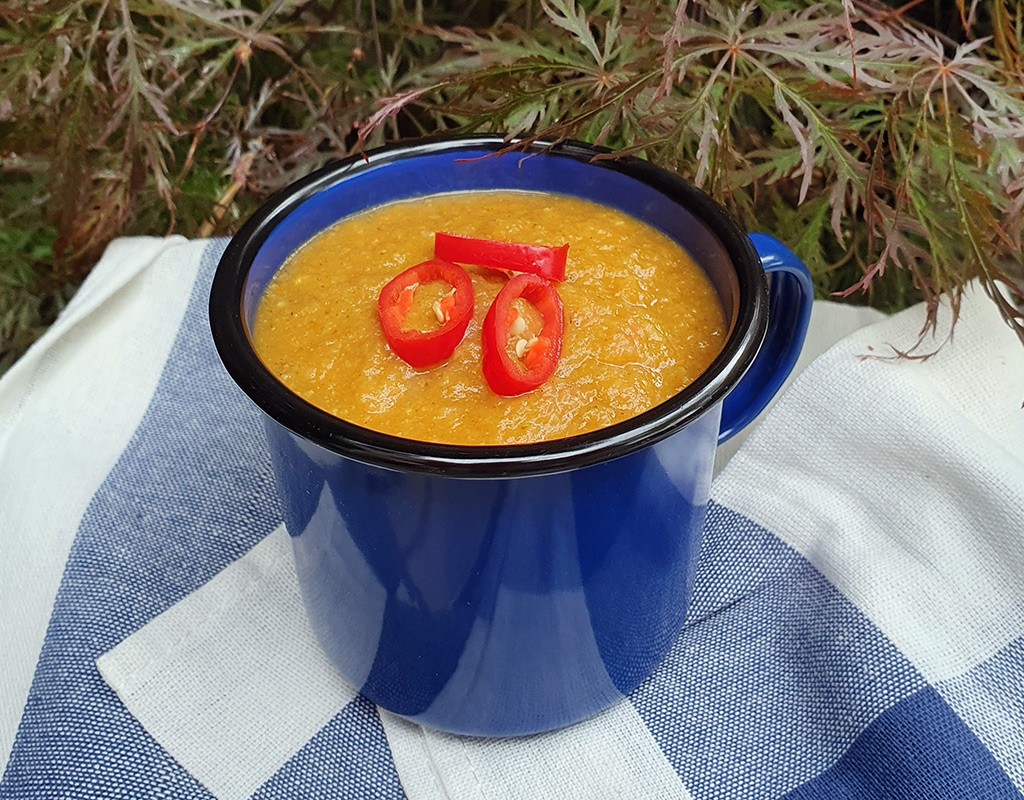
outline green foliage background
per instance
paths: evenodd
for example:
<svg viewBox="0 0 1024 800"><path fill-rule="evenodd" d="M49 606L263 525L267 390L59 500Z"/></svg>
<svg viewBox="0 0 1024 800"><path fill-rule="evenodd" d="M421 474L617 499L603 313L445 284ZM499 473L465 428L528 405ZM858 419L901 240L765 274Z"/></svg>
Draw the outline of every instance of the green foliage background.
<svg viewBox="0 0 1024 800"><path fill-rule="evenodd" d="M956 308L961 288L976 277L1023 340L1021 238L1024 225L1024 11L1021 0L851 0L732 2L725 0L474 0L226 0L57 0L0 5L0 372L53 320L112 237L134 234L223 235L233 229L266 195L329 159L389 140L439 131L499 131L543 139L581 138L647 157L710 190L749 229L769 230L790 244L811 266L821 296L843 295L890 311L949 292Z"/></svg>

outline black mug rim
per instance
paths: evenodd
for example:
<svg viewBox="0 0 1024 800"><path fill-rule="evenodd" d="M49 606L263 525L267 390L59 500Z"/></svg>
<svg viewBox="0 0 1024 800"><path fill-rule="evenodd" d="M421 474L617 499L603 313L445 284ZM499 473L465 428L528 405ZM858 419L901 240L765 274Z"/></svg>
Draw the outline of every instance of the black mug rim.
<svg viewBox="0 0 1024 800"><path fill-rule="evenodd" d="M760 259L748 237L723 208L707 194L676 175L639 158L624 155L594 161L595 156L614 155L613 151L576 141L522 143L495 135L446 135L388 145L330 163L275 193L253 213L229 242L216 269L210 293L209 316L214 345L229 375L263 412L290 431L334 453L380 468L464 478L508 478L558 473L616 459L657 443L683 428L724 399L750 366L767 331L768 284ZM334 417L293 393L263 364L255 350L245 320L243 301L249 272L257 252L276 225L316 193L365 170L398 160L458 150L505 150L516 144L527 150L589 162L594 166L620 172L657 190L701 219L721 242L736 272L739 299L735 322L721 352L700 377L676 395L649 410L612 426L565 438L534 443L506 445L454 445L412 440L374 431Z"/></svg>

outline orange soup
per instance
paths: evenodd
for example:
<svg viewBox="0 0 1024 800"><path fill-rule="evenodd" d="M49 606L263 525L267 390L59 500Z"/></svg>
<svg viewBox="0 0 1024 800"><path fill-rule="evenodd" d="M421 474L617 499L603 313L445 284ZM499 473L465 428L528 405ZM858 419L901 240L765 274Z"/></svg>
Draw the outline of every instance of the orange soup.
<svg viewBox="0 0 1024 800"><path fill-rule="evenodd" d="M725 321L717 296L707 277L682 248L657 230L621 212L570 196L525 192L489 191L440 195L389 204L340 221L295 252L270 283L258 309L254 333L256 348L265 365L292 391L334 416L367 428L405 438L449 444L517 444L557 439L609 426L650 409L682 390L708 367L724 345ZM482 267L465 266L471 278L476 309L464 339L447 362L427 370L415 370L392 352L382 333L377 300L384 285L405 269L434 257L434 233L440 231L492 240L569 247L565 280L556 284L564 306L565 328L560 360L553 376L535 390L516 397L497 396L487 385L481 370L481 327L488 310L508 276ZM429 284L406 322L427 331L431 323Z"/></svg>

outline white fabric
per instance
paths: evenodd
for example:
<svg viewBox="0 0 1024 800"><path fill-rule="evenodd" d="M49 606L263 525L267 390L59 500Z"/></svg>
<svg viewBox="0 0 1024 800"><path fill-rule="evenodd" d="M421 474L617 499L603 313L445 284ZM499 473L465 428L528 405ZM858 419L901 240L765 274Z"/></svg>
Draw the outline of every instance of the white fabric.
<svg viewBox="0 0 1024 800"><path fill-rule="evenodd" d="M885 314L871 307L847 305L816 300L813 308L805 342L796 365L779 391L757 418L752 423L719 446L716 452L715 465L716 476L722 470L799 375L809 364L846 336L866 326L887 318Z"/></svg>
<svg viewBox="0 0 1024 800"><path fill-rule="evenodd" d="M755 431L721 476L714 490L716 500L767 528L802 553L906 654L930 682L961 674L1024 633L1024 457L1024 350L986 297L975 291L964 300L954 339L926 361L866 359L908 349L917 339L924 312L916 307L851 336L808 367L762 427ZM945 308L938 330L944 330L949 312Z"/></svg>
<svg viewBox="0 0 1024 800"><path fill-rule="evenodd" d="M147 407L185 311L204 244L175 237L121 239L110 246L88 280L58 320L36 345L5 375L0 387L0 578L0 682L0 775L4 770L30 686L71 543L87 504L114 464Z"/></svg>
<svg viewBox="0 0 1024 800"><path fill-rule="evenodd" d="M302 607L288 536L282 526L195 592L159 616L97 661L101 674L147 731L220 800L239 800L250 796L357 694L341 680L316 643Z"/></svg>
<svg viewBox="0 0 1024 800"><path fill-rule="evenodd" d="M569 728L531 737L497 740L477 739L434 732L389 713L380 713L403 788L410 799L449 798L460 800L527 800L642 797L648 800L692 800L690 796L631 703L622 701L596 717Z"/></svg>

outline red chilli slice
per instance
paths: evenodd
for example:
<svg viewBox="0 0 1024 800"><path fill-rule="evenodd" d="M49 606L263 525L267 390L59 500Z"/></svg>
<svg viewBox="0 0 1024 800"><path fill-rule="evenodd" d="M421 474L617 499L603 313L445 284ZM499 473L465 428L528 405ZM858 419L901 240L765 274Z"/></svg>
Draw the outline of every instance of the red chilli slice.
<svg viewBox="0 0 1024 800"><path fill-rule="evenodd" d="M426 369L446 361L463 339L474 310L474 297L470 276L463 268L439 259L420 263L402 272L383 287L379 295L378 308L382 330L389 346L396 355L416 369ZM439 304L444 322L435 331L421 331L405 328L404 323L412 306L416 287L434 281L444 281L454 288L454 293L442 299Z"/></svg>
<svg viewBox="0 0 1024 800"><path fill-rule="evenodd" d="M440 232L435 232L435 257L446 261L481 266L497 270L533 274L554 281L565 280L568 244L552 247L480 239Z"/></svg>
<svg viewBox="0 0 1024 800"><path fill-rule="evenodd" d="M540 386L552 376L559 362L564 334L564 311L560 296L552 283L536 275L524 274L515 275L497 295L484 320L482 335L482 370L487 383L496 394L510 397L528 392ZM512 326L518 314L511 304L519 298L531 303L542 315L543 325L536 341L526 351L521 360L508 354L508 344Z"/></svg>

